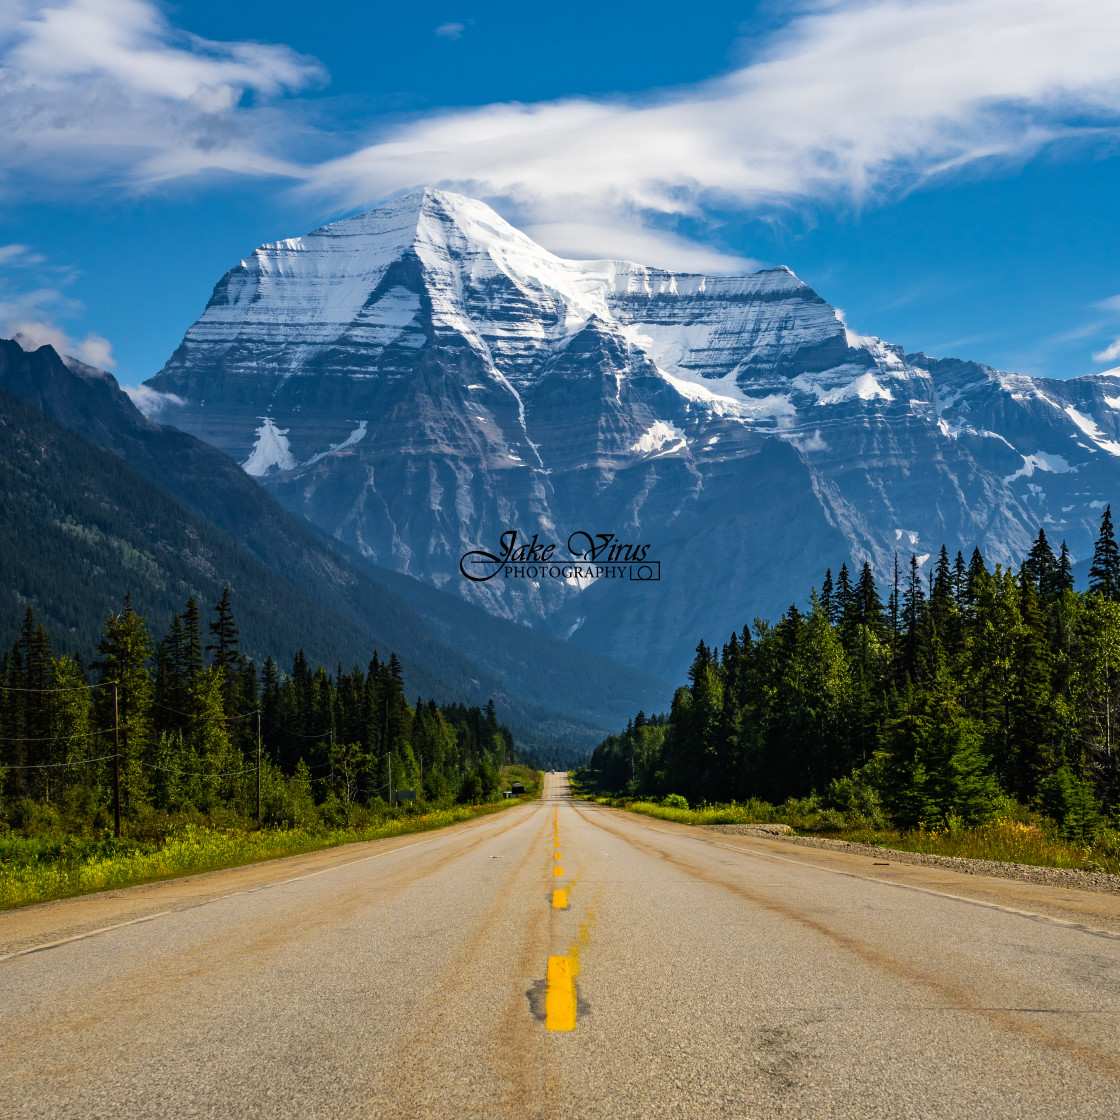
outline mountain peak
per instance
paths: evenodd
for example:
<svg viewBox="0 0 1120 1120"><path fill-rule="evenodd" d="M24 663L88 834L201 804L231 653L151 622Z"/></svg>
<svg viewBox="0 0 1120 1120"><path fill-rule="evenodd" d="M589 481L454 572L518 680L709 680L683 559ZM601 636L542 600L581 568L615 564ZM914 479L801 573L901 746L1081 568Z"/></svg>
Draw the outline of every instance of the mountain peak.
<svg viewBox="0 0 1120 1120"><path fill-rule="evenodd" d="M286 246L316 238L383 237L404 250L416 241L441 240L440 230L456 229L472 240L490 241L497 238L503 241L534 243L483 202L463 195L430 187L425 187L389 200L368 211L322 226L304 237L272 244ZM260 247L267 250L273 245Z"/></svg>

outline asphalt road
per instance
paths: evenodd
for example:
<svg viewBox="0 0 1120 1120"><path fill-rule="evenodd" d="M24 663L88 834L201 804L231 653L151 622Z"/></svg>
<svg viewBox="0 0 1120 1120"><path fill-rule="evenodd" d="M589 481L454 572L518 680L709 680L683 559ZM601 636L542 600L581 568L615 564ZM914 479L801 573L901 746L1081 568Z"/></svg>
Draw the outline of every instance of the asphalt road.
<svg viewBox="0 0 1120 1120"><path fill-rule="evenodd" d="M565 778L549 775L543 799L462 826L221 873L0 914L0 1116L18 1118L461 1117L922 1117L1120 1117L1120 898L997 880L671 825L568 800Z"/></svg>

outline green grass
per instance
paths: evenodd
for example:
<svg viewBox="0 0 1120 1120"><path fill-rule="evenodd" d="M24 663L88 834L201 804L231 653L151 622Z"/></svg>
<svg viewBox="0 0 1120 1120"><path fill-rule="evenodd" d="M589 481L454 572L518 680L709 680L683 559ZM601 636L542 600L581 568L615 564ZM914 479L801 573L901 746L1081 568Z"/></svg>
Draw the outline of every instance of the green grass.
<svg viewBox="0 0 1120 1120"><path fill-rule="evenodd" d="M584 798L596 803L609 805L663 820L692 825L733 824L755 824L769 821L772 817L763 817L750 805L736 805L711 806L695 809L666 806L654 801L624 799L596 796Z"/></svg>
<svg viewBox="0 0 1120 1120"><path fill-rule="evenodd" d="M785 823L802 835L813 835L899 850L972 859L1120 874L1120 836L1115 830L1103 828L1088 842L1080 843L1061 838L1053 822L1023 810L1018 815L1027 819L1003 816L981 827L905 831L882 827L870 827L865 821L855 820L836 810L821 810L813 799L795 800L779 806L757 801L735 804L685 808L663 805L651 800L634 800L584 794L584 799L663 820L690 825Z"/></svg>
<svg viewBox="0 0 1120 1120"><path fill-rule="evenodd" d="M479 806L455 806L384 819L361 828L307 831L300 829L222 829L189 825L159 843L124 839L91 840L70 836L31 838L15 836L0 837L0 910L87 893L227 868L353 843L399 836L444 827L522 803L520 798Z"/></svg>
<svg viewBox="0 0 1120 1120"><path fill-rule="evenodd" d="M1102 832L1092 843L1078 844L1050 834L1041 825L1006 819L1000 819L981 827L951 830L916 830L912 831L849 829L833 834L833 838L899 850L954 857L1103 872L1120 876L1120 854L1115 835Z"/></svg>

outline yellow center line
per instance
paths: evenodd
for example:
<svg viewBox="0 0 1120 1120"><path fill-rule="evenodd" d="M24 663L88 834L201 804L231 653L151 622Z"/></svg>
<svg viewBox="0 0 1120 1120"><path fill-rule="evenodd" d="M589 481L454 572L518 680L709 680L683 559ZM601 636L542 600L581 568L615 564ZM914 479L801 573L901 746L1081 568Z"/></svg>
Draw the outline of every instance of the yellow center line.
<svg viewBox="0 0 1120 1120"><path fill-rule="evenodd" d="M563 889L557 889L552 892L552 907L556 909L566 909L568 905L567 891Z"/></svg>
<svg viewBox="0 0 1120 1120"><path fill-rule="evenodd" d="M546 1029L553 1031L573 1031L575 1026L577 1005L572 964L567 956L550 956L548 960L546 1002Z"/></svg>
<svg viewBox="0 0 1120 1120"><path fill-rule="evenodd" d="M559 866L555 866L553 872L554 876L558 877L563 875L563 868Z"/></svg>

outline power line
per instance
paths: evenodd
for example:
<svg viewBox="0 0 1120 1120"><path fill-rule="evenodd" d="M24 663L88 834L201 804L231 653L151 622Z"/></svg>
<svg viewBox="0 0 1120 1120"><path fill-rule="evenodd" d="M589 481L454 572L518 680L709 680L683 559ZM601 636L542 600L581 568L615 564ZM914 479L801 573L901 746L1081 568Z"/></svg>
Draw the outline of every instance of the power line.
<svg viewBox="0 0 1120 1120"><path fill-rule="evenodd" d="M0 685L0 690L13 692L32 693L51 693L85 691L94 688L106 687L118 683L114 681L100 681L72 687L58 687L34 689L14 686Z"/></svg>
<svg viewBox="0 0 1120 1120"><path fill-rule="evenodd" d="M55 742L72 737L66 734L44 737L0 737L0 742ZM73 737L90 738L99 735L113 734L113 728L100 730L78 733L73 733Z"/></svg>
<svg viewBox="0 0 1120 1120"><path fill-rule="evenodd" d="M21 770L55 768L85 765L114 758L116 757L113 753L95 758L71 762L54 763L48 764L0 766L0 770Z"/></svg>
<svg viewBox="0 0 1120 1120"><path fill-rule="evenodd" d="M236 771L216 773L205 773L160 766L140 761L141 768L186 775L203 779L232 776L253 772L257 770L255 766Z"/></svg>

